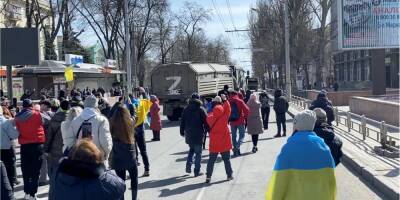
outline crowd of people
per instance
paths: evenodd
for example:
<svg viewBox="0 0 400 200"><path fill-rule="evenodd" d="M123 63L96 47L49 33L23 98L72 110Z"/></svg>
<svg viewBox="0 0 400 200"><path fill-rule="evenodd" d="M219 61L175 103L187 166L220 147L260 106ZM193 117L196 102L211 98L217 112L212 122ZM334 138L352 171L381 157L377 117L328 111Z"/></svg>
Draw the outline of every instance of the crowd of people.
<svg viewBox="0 0 400 200"><path fill-rule="evenodd" d="M127 98L120 96L115 104L111 106L103 96L101 91L82 92L74 91L68 97L62 96L58 99L42 98L38 105L28 98L22 101L22 108L17 113L10 111L7 101L3 101L0 110L1 136L1 199L14 199L14 186L19 184L16 177L16 157L14 140L18 139L20 147L21 167L25 195L24 199L37 199L36 194L40 184L49 178L49 199L124 199L126 174L129 174L132 200L138 197L138 178L139 154L144 166L144 176L150 176L150 160L147 153L145 138L145 123L153 132L153 141L160 141L160 133L162 129L159 100L155 95L149 95L144 88L139 88L137 94L129 94ZM276 116L277 134L273 137L285 137L287 132L286 127L286 113L289 108L289 104L282 91L277 88L272 99L266 92L256 93L241 90L235 91L226 86L213 98L203 98L197 93L192 94L182 114L180 125L180 133L189 147L185 172L191 174L193 165L194 177L202 176L201 165L202 154L208 132L209 138L209 156L206 169L205 183L210 185L215 163L220 153L224 163L228 182L235 178L230 158L242 155L241 146L244 140L246 131L251 137L253 146L252 153L257 153L259 136L269 128L269 118L271 103ZM334 119L332 103L327 99L326 91L322 91L310 107L311 110L302 112L294 117L294 132L279 154L267 192L267 199L287 199L288 193L292 193L289 199L310 199L308 195L312 194L321 197L316 199L332 199L335 195L335 180L333 168L340 163L342 142L335 135L331 124ZM312 193L314 184L322 184L321 192ZM308 175L304 170L314 170L316 175ZM292 189L300 184L303 190ZM297 173L289 173L292 168ZM304 182L291 180L306 180Z"/></svg>
<svg viewBox="0 0 400 200"><path fill-rule="evenodd" d="M71 199L72 195L77 199L84 199L89 196L96 199L123 199L125 189L126 171L128 172L131 182L132 198L136 200L138 183L138 151L142 157L145 170L143 176L150 176L150 169L149 160L146 150L144 132L147 115L152 119L149 125L154 134L153 141L160 141L160 131L162 127L160 117L160 107L157 97L153 95L149 96L144 88L139 88L137 95L129 94L128 98L120 96L117 102L111 107L103 96L102 91L91 91L90 94L73 91L69 97L61 95L56 99L52 99L42 96L38 104L34 104L31 99L25 98L22 102L22 106L16 112L6 99L2 99L2 103L0 111L1 135L1 164L5 169L6 173L1 174L8 179L2 181L1 199L14 199L13 194L14 186L18 185L16 173L16 154L14 140L17 139L20 146L21 166L23 181L24 199L37 199L36 195L39 185L50 184L49 199ZM102 191L93 195L90 191Z"/></svg>

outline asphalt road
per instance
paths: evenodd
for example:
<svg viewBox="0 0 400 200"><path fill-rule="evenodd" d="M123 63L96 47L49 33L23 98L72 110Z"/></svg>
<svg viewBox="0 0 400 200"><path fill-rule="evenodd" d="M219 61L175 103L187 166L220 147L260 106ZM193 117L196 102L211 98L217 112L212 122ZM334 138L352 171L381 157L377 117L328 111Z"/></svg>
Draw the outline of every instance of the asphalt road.
<svg viewBox="0 0 400 200"><path fill-rule="evenodd" d="M223 163L219 157L215 166L214 173L211 181L211 185L205 185L205 175L196 178L185 173L185 165L188 148L184 141L184 138L179 135L179 122L173 122L163 121L164 127L161 133L161 142L153 142L149 141L147 145L150 161L150 177L139 177L139 186L138 199L143 200L166 199L203 200L219 200L223 199L232 200L256 200L265 198L265 193L269 178L270 178L276 157L287 138L271 138L276 132L275 116L271 113L270 120L270 128L261 135L258 147L259 151L255 154L251 153L252 144L250 136L246 135L245 142L241 147L242 157L232 158L232 165L234 172L234 180L227 182ZM336 168L337 190L337 199L342 200L367 200L384 199L355 175L345 166L341 164ZM39 188L38 197L47 198L48 186L43 186ZM208 151L204 149L201 171L205 172L206 165L208 158ZM23 197L22 185L18 185L16 195L18 199ZM128 179L127 184L127 190L125 194L126 199L130 199L130 185ZM288 130L292 130L292 120L288 115ZM152 137L150 131L146 131L148 141ZM139 168L139 175L143 174L143 164Z"/></svg>

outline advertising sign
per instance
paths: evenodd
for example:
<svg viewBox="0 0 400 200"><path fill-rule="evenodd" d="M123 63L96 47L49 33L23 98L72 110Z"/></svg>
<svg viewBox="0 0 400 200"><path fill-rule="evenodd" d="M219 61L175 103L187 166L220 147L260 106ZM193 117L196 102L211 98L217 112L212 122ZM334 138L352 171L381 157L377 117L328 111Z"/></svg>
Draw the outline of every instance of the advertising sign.
<svg viewBox="0 0 400 200"><path fill-rule="evenodd" d="M69 54L65 54L65 61L67 65L75 65L83 63L83 56L79 55Z"/></svg>
<svg viewBox="0 0 400 200"><path fill-rule="evenodd" d="M13 97L20 98L24 92L23 87L23 78L21 77L13 77L12 81ZM7 93L7 87L4 87L5 86L7 85L6 79L2 77L0 81L2 82L1 85L3 86L2 90L3 88L3 92Z"/></svg>
<svg viewBox="0 0 400 200"><path fill-rule="evenodd" d="M115 60L110 59L106 59L105 62L105 67L112 68L116 68L117 66L117 61Z"/></svg>
<svg viewBox="0 0 400 200"><path fill-rule="evenodd" d="M338 9L338 19L339 44L339 48L344 50L349 49L361 49L384 48L398 48L400 45L400 0L339 0Z"/></svg>

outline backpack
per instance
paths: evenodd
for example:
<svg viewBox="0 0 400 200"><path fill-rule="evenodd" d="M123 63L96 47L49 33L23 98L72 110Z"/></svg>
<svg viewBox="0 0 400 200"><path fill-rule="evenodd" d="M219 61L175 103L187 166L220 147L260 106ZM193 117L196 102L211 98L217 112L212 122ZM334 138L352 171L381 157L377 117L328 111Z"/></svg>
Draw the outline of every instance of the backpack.
<svg viewBox="0 0 400 200"><path fill-rule="evenodd" d="M236 103L234 102L232 102L231 105L231 113L229 119L230 122L239 120L240 118L240 112L238 107Z"/></svg>
<svg viewBox="0 0 400 200"><path fill-rule="evenodd" d="M75 145L79 139L79 135L82 130L81 139L87 138L91 140L92 140L92 125L90 121L89 120L96 116L94 115L88 119L83 121L77 132L76 137ZM74 145L72 147L68 147L63 151L64 156L68 156L69 153L72 149Z"/></svg>

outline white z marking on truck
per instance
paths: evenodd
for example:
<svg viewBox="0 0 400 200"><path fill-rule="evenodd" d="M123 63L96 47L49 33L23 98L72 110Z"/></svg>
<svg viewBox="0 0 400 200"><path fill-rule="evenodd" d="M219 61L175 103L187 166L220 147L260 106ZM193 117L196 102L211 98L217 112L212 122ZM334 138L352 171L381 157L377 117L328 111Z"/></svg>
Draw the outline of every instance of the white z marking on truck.
<svg viewBox="0 0 400 200"><path fill-rule="evenodd" d="M175 89L179 84L181 81L181 77L179 76L172 76L170 77L166 77L166 80L174 80L174 81L171 86L170 86L168 90L170 93L174 93Z"/></svg>

